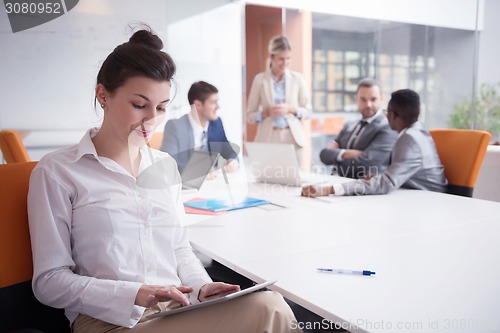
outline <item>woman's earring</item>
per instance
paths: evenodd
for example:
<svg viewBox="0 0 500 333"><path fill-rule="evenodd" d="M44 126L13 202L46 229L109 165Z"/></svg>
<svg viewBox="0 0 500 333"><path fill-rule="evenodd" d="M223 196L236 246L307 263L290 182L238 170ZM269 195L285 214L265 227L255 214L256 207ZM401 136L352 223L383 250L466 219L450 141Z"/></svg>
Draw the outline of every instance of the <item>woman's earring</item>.
<svg viewBox="0 0 500 333"><path fill-rule="evenodd" d="M101 103L100 105L102 109L103 108L105 107L105 103Z"/></svg>

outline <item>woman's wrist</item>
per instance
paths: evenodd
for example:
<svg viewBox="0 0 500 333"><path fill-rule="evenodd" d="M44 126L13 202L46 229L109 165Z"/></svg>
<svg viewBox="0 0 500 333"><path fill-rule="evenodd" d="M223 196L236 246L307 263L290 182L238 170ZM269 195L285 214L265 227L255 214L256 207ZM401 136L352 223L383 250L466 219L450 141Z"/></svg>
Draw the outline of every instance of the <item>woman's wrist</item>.
<svg viewBox="0 0 500 333"><path fill-rule="evenodd" d="M263 110L265 111L262 111L261 115L263 119L269 117L270 115L269 107L267 107Z"/></svg>

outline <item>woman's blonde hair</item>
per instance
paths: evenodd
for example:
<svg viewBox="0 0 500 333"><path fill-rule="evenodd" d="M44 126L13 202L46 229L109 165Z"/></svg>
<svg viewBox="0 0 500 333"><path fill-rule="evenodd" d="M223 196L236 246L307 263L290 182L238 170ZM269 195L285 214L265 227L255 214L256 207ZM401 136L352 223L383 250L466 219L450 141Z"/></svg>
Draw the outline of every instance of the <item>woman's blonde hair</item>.
<svg viewBox="0 0 500 333"><path fill-rule="evenodd" d="M270 55L276 54L276 53L284 51L291 51L291 47L288 40L286 36L280 35L281 36L276 36L271 39L269 43L268 50Z"/></svg>
<svg viewBox="0 0 500 333"><path fill-rule="evenodd" d="M272 38L269 43L268 47L269 55L271 56L279 52L286 51L291 51L291 47L289 42L286 36L282 35L280 35ZM269 67L271 67L272 66L271 59L269 59Z"/></svg>

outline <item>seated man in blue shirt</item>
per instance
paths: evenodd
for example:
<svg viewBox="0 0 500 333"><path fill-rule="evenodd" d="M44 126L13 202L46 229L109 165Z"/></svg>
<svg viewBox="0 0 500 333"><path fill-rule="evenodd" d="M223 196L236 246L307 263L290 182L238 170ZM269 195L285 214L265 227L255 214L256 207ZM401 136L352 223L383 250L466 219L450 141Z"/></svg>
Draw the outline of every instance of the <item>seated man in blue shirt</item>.
<svg viewBox="0 0 500 333"><path fill-rule="evenodd" d="M408 89L403 89L392 93L387 112L387 117L390 127L399 133L391 155L390 163L383 174L369 175L362 179L347 183L324 186L307 186L302 189L302 196L313 197L324 196L332 194L343 195L385 194L401 187L439 192L445 192L447 188L447 181L444 174L444 168L439 158L434 141L430 135L418 121L420 110L420 99L417 93Z"/></svg>
<svg viewBox="0 0 500 333"><path fill-rule="evenodd" d="M176 159L180 172L186 166L192 154L193 150L204 150L219 153L226 161L224 168L226 172L231 172L237 170L239 166L237 158L238 153L233 148L226 137L222 122L217 113L219 108L218 99L218 91L216 87L204 81L200 81L192 84L188 92L188 99L191 106L191 112L177 119L173 119L168 121L165 126L161 150L168 153Z"/></svg>

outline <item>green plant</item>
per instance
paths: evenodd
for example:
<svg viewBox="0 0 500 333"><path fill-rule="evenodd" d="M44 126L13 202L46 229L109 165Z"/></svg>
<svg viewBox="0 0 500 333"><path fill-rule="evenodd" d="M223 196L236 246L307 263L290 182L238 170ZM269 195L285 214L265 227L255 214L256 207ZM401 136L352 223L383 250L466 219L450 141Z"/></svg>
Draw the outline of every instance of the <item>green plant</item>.
<svg viewBox="0 0 500 333"><path fill-rule="evenodd" d="M500 135L500 83L492 84L482 84L475 100L474 101L474 108L472 108L472 102L468 99L466 99L461 103L454 105L454 112L450 115L449 126L455 128L468 129L472 128L471 123L471 110L474 109L474 128L488 131L494 136Z"/></svg>

